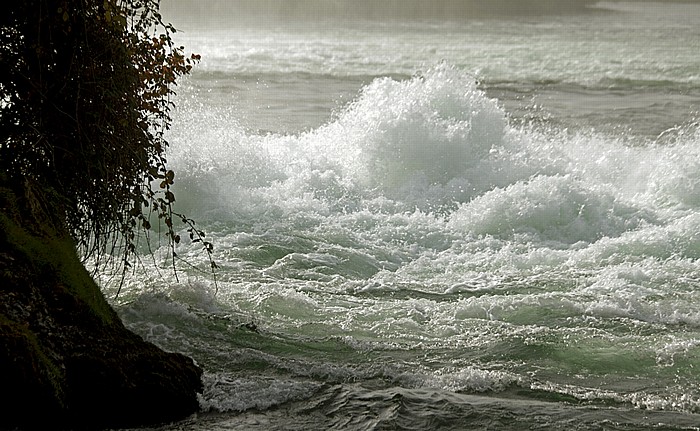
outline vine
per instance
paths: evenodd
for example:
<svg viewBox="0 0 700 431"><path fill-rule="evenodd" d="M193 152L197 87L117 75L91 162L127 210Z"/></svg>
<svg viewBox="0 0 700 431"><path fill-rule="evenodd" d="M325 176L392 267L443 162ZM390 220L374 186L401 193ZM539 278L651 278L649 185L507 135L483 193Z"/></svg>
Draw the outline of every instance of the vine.
<svg viewBox="0 0 700 431"><path fill-rule="evenodd" d="M0 18L0 87L0 166L10 184L33 183L32 190L41 190L72 236L85 259L120 254L124 272L135 258L138 241L143 232L148 240L153 213L162 224L175 261L175 246L181 241L174 222L181 220L193 243L200 243L209 258L213 272L217 267L212 258L213 245L191 219L173 211L175 196L172 190L175 174L167 166L166 152L168 145L165 135L171 125L172 98L179 78L188 74L200 59L198 55L184 55L184 47L174 45L172 36L177 30L164 22L159 10L160 0L25 0L10 4Z"/></svg>

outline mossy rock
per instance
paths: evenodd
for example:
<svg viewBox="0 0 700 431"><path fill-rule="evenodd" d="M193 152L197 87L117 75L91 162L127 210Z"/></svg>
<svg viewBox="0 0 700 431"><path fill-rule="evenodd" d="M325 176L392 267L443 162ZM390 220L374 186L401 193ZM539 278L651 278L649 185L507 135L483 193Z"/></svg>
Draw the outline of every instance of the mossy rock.
<svg viewBox="0 0 700 431"><path fill-rule="evenodd" d="M29 203L25 191L0 186L0 284L0 382L0 407L4 413L0 428L40 429L46 426L45 419L50 418L52 429L92 429L148 425L172 421L188 416L198 410L197 392L202 390L201 371L190 359L180 354L164 352L126 329L78 258L71 238L50 215L36 213Z"/></svg>

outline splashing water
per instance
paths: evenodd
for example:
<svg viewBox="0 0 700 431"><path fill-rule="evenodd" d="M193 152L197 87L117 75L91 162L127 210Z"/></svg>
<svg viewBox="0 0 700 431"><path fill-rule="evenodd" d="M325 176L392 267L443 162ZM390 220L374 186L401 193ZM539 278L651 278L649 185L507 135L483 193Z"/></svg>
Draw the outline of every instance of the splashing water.
<svg viewBox="0 0 700 431"><path fill-rule="evenodd" d="M217 296L210 278L194 269L183 269L178 283L168 273L130 278L117 306L129 327L162 346L192 355L206 370L202 408L209 413L181 425L194 429L521 429L526 428L629 429L697 429L699 411L700 321L700 127L691 120L656 139L565 127L555 121L523 121L512 117L466 69L442 62L408 77L375 77L322 125L294 133L256 133L238 123L227 107L198 104L184 96L172 134L169 161L177 174L178 210L198 220L215 243L215 260L219 264ZM182 244L177 253L195 265L207 266L196 247ZM160 250L154 266L167 266L166 251Z"/></svg>

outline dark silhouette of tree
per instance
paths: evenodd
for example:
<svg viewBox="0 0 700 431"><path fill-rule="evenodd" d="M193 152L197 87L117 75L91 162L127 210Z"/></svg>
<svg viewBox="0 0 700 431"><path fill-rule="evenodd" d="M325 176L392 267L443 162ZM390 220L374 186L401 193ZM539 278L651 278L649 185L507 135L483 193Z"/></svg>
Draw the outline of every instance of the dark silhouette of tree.
<svg viewBox="0 0 700 431"><path fill-rule="evenodd" d="M192 221L172 212L174 173L167 168L165 152L167 145L164 135L170 125L171 98L177 78L188 73L199 56L185 57L184 48L174 46L170 36L176 30L160 18L158 0L22 0L8 3L0 16L0 166L2 182L21 186L32 205L46 207L64 222L84 256L119 251L126 263L135 250L139 231L151 229L151 220L161 221L172 246L180 240L173 227L174 221L184 221L190 229L191 237L202 240L203 233L195 229ZM211 244L205 243L206 250L211 251Z"/></svg>

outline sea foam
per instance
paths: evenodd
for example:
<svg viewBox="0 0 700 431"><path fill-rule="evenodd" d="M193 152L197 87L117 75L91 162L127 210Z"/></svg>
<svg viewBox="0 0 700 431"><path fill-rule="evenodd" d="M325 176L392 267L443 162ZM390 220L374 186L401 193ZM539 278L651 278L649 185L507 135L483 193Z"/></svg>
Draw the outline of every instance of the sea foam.
<svg viewBox="0 0 700 431"><path fill-rule="evenodd" d="M380 197L395 212L418 210L446 214L459 208L462 227L478 233L502 234L499 228L468 220L466 203L476 208L493 202L490 212L500 212L499 205L522 213L500 222L518 230L519 219L525 228L534 224L568 226L567 241L590 240L631 230L642 221L654 222L654 208L689 209L700 205L700 167L697 154L698 128L692 126L670 144L633 147L614 137L538 129L510 125L502 108L480 90L474 76L444 64L404 80L381 77L362 89L356 99L321 128L294 135L254 135L229 120L225 113L192 116L187 129L175 127L170 161L178 173L177 186L185 192L181 203L187 212L213 211L218 204L223 211L258 217L264 213L277 217L294 213L314 213L322 215L367 209Z"/></svg>

